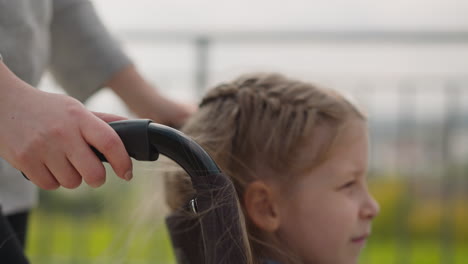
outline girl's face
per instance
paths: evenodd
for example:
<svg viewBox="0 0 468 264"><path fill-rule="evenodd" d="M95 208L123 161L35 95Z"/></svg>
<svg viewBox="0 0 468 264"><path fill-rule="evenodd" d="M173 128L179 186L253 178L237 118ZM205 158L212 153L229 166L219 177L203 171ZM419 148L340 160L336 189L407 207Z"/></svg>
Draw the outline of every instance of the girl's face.
<svg viewBox="0 0 468 264"><path fill-rule="evenodd" d="M305 263L318 264L346 264L357 263L359 254L371 232L371 222L380 210L377 203L368 192L366 181L368 154L368 141L367 128L364 121L350 121L345 127L330 150L329 158L312 171L300 176L298 181L293 184L287 195L280 196L278 209L280 221L278 235L283 242L303 259ZM311 148L309 153L314 153Z"/></svg>

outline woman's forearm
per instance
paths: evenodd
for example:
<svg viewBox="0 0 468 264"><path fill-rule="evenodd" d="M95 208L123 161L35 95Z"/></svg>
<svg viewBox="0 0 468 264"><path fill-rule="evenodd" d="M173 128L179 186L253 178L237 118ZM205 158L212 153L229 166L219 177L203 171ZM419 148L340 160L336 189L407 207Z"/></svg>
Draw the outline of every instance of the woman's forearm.
<svg viewBox="0 0 468 264"><path fill-rule="evenodd" d="M125 103L129 108L132 111L139 116L144 117L148 117L152 115L151 111L153 102L161 97L154 87L149 85L137 71L134 65L129 65L112 76L112 77L105 85L112 89Z"/></svg>
<svg viewBox="0 0 468 264"><path fill-rule="evenodd" d="M190 115L195 109L195 107L175 102L159 93L157 89L146 81L132 64L113 75L109 81L104 84L109 87L125 102L129 109L139 116L144 118L148 118L160 123L173 126L180 126Z"/></svg>

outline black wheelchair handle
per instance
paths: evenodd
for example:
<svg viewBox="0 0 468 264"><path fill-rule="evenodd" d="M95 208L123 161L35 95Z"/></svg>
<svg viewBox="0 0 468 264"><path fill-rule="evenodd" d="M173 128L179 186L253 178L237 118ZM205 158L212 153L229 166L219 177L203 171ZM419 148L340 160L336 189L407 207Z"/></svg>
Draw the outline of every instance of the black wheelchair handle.
<svg viewBox="0 0 468 264"><path fill-rule="evenodd" d="M184 169L191 178L192 185L196 192L195 197L186 202L194 215L187 218L187 214L172 214L165 219L171 239L176 252L179 263L186 264L187 258L191 258L188 263L225 264L246 263L244 246L239 212L237 208L236 192L234 186L228 177L224 175L211 157L203 148L190 138L179 131L172 128L145 120L132 120L115 122L110 124L117 132L122 139L130 156L139 160L155 160L161 154L171 159Z"/></svg>
<svg viewBox="0 0 468 264"><path fill-rule="evenodd" d="M134 120L127 120L108 123L117 133L121 139L129 155L136 160L145 161L156 161L161 153L174 161L178 164L188 173L196 187L198 181L197 177L208 176L221 173L219 168L206 151L190 138L181 132L165 125L158 124L146 119L138 119ZM106 162L105 157L98 151L92 147L93 150L100 160Z"/></svg>

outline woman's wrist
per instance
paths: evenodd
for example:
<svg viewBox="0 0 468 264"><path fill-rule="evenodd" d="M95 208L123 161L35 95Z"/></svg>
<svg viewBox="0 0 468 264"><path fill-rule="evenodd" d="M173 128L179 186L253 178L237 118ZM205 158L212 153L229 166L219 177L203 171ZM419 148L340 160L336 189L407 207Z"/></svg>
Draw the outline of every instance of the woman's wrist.
<svg viewBox="0 0 468 264"><path fill-rule="evenodd" d="M27 92L36 90L28 84L19 78L1 61L0 62L0 110L2 111L8 109L9 105L14 104L16 100L20 100L24 97Z"/></svg>

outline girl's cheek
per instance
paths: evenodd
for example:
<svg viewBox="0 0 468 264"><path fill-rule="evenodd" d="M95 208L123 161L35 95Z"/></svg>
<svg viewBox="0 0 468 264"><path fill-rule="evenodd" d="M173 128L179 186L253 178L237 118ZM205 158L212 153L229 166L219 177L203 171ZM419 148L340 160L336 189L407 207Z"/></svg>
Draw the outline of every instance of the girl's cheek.
<svg viewBox="0 0 468 264"><path fill-rule="evenodd" d="M367 196L365 192L361 189L356 186L347 190L344 196L344 206L351 212L357 211L360 207Z"/></svg>

